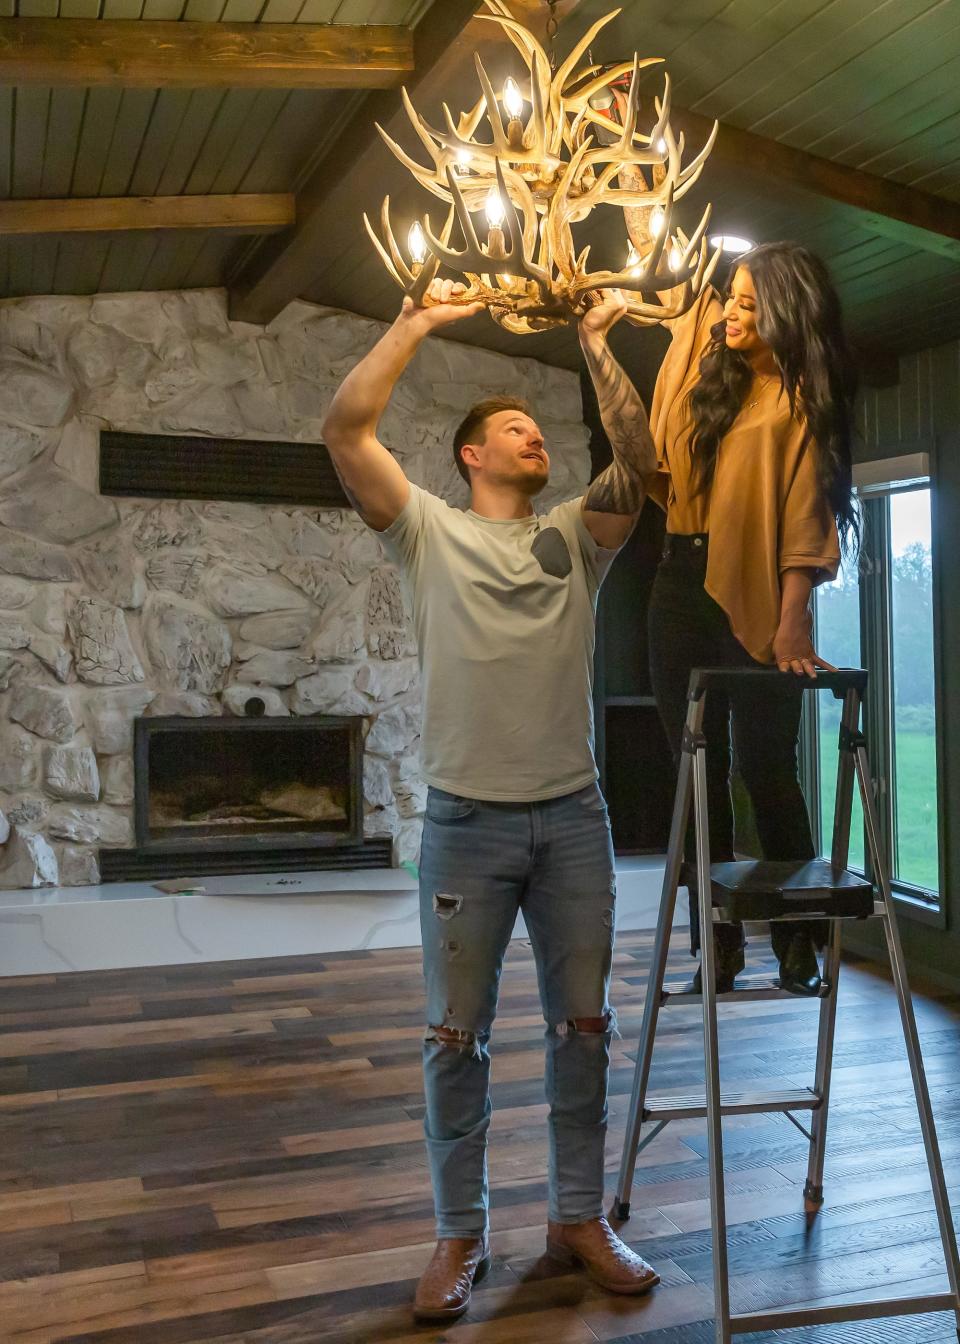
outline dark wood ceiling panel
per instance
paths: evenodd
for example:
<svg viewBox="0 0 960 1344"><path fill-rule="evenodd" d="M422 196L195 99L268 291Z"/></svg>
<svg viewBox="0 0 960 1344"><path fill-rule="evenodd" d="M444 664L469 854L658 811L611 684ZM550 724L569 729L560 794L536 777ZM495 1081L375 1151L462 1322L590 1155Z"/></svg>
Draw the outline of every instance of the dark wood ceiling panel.
<svg viewBox="0 0 960 1344"><path fill-rule="evenodd" d="M109 236L86 236L60 239L56 259L53 292L64 293L89 294L96 291L109 246ZM10 240L9 246L12 252L20 242L25 240Z"/></svg>
<svg viewBox="0 0 960 1344"><path fill-rule="evenodd" d="M119 111L123 100L123 90L101 88L86 91L70 194L85 197L100 195L112 144ZM134 190L134 194L152 194L145 191Z"/></svg>
<svg viewBox="0 0 960 1344"><path fill-rule="evenodd" d="M129 195L131 182L141 155L144 140L159 94L158 90L130 89L123 91L112 136L110 151L100 183L100 193L106 196Z"/></svg>
<svg viewBox="0 0 960 1344"><path fill-rule="evenodd" d="M648 28L644 54L662 55L675 83L677 104L695 109L699 99L729 79L729 87L723 90L730 103L744 97L765 79L764 68L771 60L783 62L779 54L797 31L801 31L831 6L830 0L797 0L793 3L766 4L761 0L734 0L733 4L708 6L712 12L701 12L706 6L679 7L674 17L666 7L658 4L653 27ZM634 36L636 16L625 15L622 21L630 37ZM753 78L739 79L740 72L750 70Z"/></svg>
<svg viewBox="0 0 960 1344"><path fill-rule="evenodd" d="M871 162L870 171L931 191L930 179L945 171L956 157L960 143L960 112L955 108L952 113L924 131L905 139L885 152L874 156Z"/></svg>
<svg viewBox="0 0 960 1344"><path fill-rule="evenodd" d="M13 167L11 196L22 198L34 198L39 195L43 176L44 154L51 91L44 89L17 89L13 131Z"/></svg>
<svg viewBox="0 0 960 1344"><path fill-rule="evenodd" d="M42 158L42 173L38 196L52 198L69 196L80 135L86 91L78 89L60 89L51 91L46 130L46 138Z"/></svg>
<svg viewBox="0 0 960 1344"><path fill-rule="evenodd" d="M129 288L129 276L142 274L156 250L159 240L154 234L146 234L138 238L113 238L105 252L97 287L102 293L121 292Z"/></svg>
<svg viewBox="0 0 960 1344"><path fill-rule="evenodd" d="M228 193L240 190L245 175L251 164L257 161L274 131L274 127L290 95L285 92L270 90L256 91L247 119L237 127L236 134L217 169L208 189L216 193Z"/></svg>
<svg viewBox="0 0 960 1344"><path fill-rule="evenodd" d="M957 63L960 58L960 7L952 0L889 0L874 7L857 0L799 0L771 5L763 0L734 0L722 6L713 2L677 7L664 0L631 6L594 43L596 59L617 59L628 50L665 56L673 79L675 104L869 171L871 157L931 128L959 109ZM587 0L583 21L597 17L609 8L604 0ZM651 89L660 77L651 71Z"/></svg>
<svg viewBox="0 0 960 1344"><path fill-rule="evenodd" d="M220 113L228 96L227 90L193 90L188 96L189 100L162 172L158 176L155 191L149 194L164 195L176 195L182 193L204 143Z"/></svg>
<svg viewBox="0 0 960 1344"><path fill-rule="evenodd" d="M883 85L851 90L849 111L843 118L837 117L832 106L822 109L820 116L812 115L802 127L810 152L869 170L875 156L886 151L891 146L891 120L895 121L899 136L914 134L937 122L942 116L952 114L956 107L956 90L960 77L960 57L955 52L956 42L945 49L938 43L937 65L909 84L888 93Z"/></svg>
<svg viewBox="0 0 960 1344"><path fill-rule="evenodd" d="M189 194L208 194L214 191L213 185L231 153L246 140L246 153L251 154L250 140L260 92L270 92L276 95L276 91L230 90L224 95L217 114L204 138L198 144L195 158L184 180L181 190Z"/></svg>
<svg viewBox="0 0 960 1344"><path fill-rule="evenodd" d="M179 284L178 277L188 273L195 259L207 240L202 234L186 237L173 234L157 241L151 253L140 271L136 285L121 282L120 289L134 288L149 291L177 288Z"/></svg>
<svg viewBox="0 0 960 1344"><path fill-rule="evenodd" d="M29 288L31 294L49 294L53 286L58 250L58 239L51 237L36 237L33 242Z"/></svg>
<svg viewBox="0 0 960 1344"><path fill-rule="evenodd" d="M821 126L833 116L841 124L851 125L866 93L875 97L880 90L904 90L939 63L943 50L956 50L959 17L954 6L939 0L899 0L872 9L862 6L860 19L843 34L810 51L801 61L792 64L779 107L756 118L753 128L789 143L809 144L811 121Z"/></svg>
<svg viewBox="0 0 960 1344"><path fill-rule="evenodd" d="M197 260L207 248L215 244L221 250L225 242L222 238L199 232L193 235L172 235L158 246L144 275L144 288L151 290L164 290L193 287L186 280ZM207 277L203 284L215 284L221 272L219 266L211 281L209 268L204 273Z"/></svg>
<svg viewBox="0 0 960 1344"><path fill-rule="evenodd" d="M905 58L916 32L906 37L906 29L924 14L936 19L937 11L950 8L940 0L891 0L871 6L849 0L826 4L817 2L814 7L803 3L785 7L792 22L756 57L725 73L714 67L714 78L707 77L696 109L776 138L788 135L795 121L820 100L828 99L835 88L844 86L845 77L857 82L859 75L846 76L849 65L870 67L873 54L884 41L889 47L888 60L896 51ZM803 10L815 9L805 18Z"/></svg>
<svg viewBox="0 0 960 1344"><path fill-rule="evenodd" d="M217 286L223 274L230 243L228 239L218 236L211 236L195 259L185 278L185 288Z"/></svg>
<svg viewBox="0 0 960 1344"><path fill-rule="evenodd" d="M158 195L159 183L179 149L182 155L184 145L183 126L196 96L194 92L164 89L159 91L148 123L129 188L131 195Z"/></svg>
<svg viewBox="0 0 960 1344"><path fill-rule="evenodd" d="M338 107L343 101L343 94L336 91L309 91L295 90L287 96L257 154L251 157L243 173L239 190L251 192L295 190L304 161L311 156L320 141L325 141L336 118ZM351 106L355 105L352 96L348 94Z"/></svg>

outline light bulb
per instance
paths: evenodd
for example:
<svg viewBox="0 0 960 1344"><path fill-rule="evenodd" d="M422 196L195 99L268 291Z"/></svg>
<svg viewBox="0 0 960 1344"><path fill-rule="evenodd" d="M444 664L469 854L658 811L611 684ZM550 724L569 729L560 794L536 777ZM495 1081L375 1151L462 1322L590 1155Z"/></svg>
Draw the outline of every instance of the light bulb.
<svg viewBox="0 0 960 1344"><path fill-rule="evenodd" d="M640 258L635 246L631 243L628 250L625 269L635 275L640 274Z"/></svg>
<svg viewBox="0 0 960 1344"><path fill-rule="evenodd" d="M675 272L679 271L683 261L682 253L678 246L674 242L671 246L668 259L668 265L671 271Z"/></svg>
<svg viewBox="0 0 960 1344"><path fill-rule="evenodd" d="M656 206L651 212L649 223L649 230L652 238L658 238L663 231L665 220L665 213L661 206Z"/></svg>
<svg viewBox="0 0 960 1344"><path fill-rule="evenodd" d="M457 151L456 156L456 161L459 166L466 167L472 162L472 155L467 151L462 149Z"/></svg>
<svg viewBox="0 0 960 1344"><path fill-rule="evenodd" d="M516 80L511 75L505 82L503 92L503 100L504 106L510 118L514 119L519 118L524 106L521 92Z"/></svg>
<svg viewBox="0 0 960 1344"><path fill-rule="evenodd" d="M667 150L667 145L665 139L662 137L657 140L655 147L655 151L659 154L665 154Z"/></svg>
<svg viewBox="0 0 960 1344"><path fill-rule="evenodd" d="M497 186L491 186L485 201L485 211L487 222L490 228L498 227L502 225L505 215L505 208Z"/></svg>
<svg viewBox="0 0 960 1344"><path fill-rule="evenodd" d="M422 265L426 258L427 249L425 236L420 221L414 221L408 233L407 244L411 260L414 264Z"/></svg>
<svg viewBox="0 0 960 1344"><path fill-rule="evenodd" d="M752 250L755 245L752 241L742 237L731 235L716 235L710 238L710 247L721 248L724 252L739 255Z"/></svg>

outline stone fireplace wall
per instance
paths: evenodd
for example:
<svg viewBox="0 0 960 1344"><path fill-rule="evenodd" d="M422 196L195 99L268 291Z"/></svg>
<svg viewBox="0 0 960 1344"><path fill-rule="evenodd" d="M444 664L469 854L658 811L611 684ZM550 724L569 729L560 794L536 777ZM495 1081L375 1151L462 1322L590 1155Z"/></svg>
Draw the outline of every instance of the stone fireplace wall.
<svg viewBox="0 0 960 1344"><path fill-rule="evenodd" d="M392 833L399 861L416 857L425 790L418 773L419 695L414 643L398 580L376 540L352 513L244 504L114 499L98 494L98 436L100 429L319 442L322 418L338 382L384 330L380 323L298 302L267 327L229 322L222 291L18 299L0 305L0 888L97 882L97 848L132 845L132 719L142 714L240 714L249 695L262 697L270 714L361 714L367 725L364 783L367 834ZM589 460L576 374L434 339L418 352L384 416L380 432L414 481L458 504L466 495L449 453L453 429L472 402L510 389L529 399L546 434L554 466L546 507L581 490L587 479Z"/></svg>

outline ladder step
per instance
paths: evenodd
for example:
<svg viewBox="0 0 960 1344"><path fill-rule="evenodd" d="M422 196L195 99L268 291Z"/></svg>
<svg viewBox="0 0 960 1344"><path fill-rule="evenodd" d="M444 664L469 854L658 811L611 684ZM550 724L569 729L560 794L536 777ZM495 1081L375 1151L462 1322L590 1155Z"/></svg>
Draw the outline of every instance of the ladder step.
<svg viewBox="0 0 960 1344"><path fill-rule="evenodd" d="M773 1330L791 1330L804 1325L825 1325L850 1321L958 1310L958 1301L950 1292L923 1296L879 1298L858 1302L839 1302L835 1304L787 1307L752 1313L730 1314L730 1325L732 1333L743 1334Z"/></svg>
<svg viewBox="0 0 960 1344"><path fill-rule="evenodd" d="M801 1088L764 1092L721 1090L721 1115L731 1115L817 1109L822 1099L812 1089ZM643 1121L664 1121L686 1118L706 1117L707 1111L705 1092L680 1094L665 1094L648 1097L643 1112Z"/></svg>
<svg viewBox="0 0 960 1344"><path fill-rule="evenodd" d="M717 1003L742 1002L740 1003L788 999L796 1001L798 997L781 988L778 982L764 975L738 977L737 987L731 992L717 995ZM673 989L665 982L661 1000L662 1004L697 1004L702 1002L702 995L687 991L685 986L691 982L676 981L677 988ZM827 998L831 990L827 983L823 982L820 993L810 998Z"/></svg>

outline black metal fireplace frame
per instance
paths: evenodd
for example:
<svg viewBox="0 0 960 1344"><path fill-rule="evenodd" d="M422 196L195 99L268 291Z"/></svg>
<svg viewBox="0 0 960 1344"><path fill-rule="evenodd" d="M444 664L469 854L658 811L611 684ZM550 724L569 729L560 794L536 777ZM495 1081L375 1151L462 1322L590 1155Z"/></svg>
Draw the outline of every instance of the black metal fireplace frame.
<svg viewBox="0 0 960 1344"><path fill-rule="evenodd" d="M137 850L156 854L230 849L234 851L317 850L357 846L363 844L363 741L361 716L310 715L291 717L168 716L142 717L134 720L134 760L136 781L148 779L150 740L163 731L178 730L197 733L214 729L249 733L302 731L307 727L348 730L349 759L348 827L341 832L325 831L305 823L303 830L255 835L183 837L159 838L150 834L148 789L137 788L133 808Z"/></svg>

